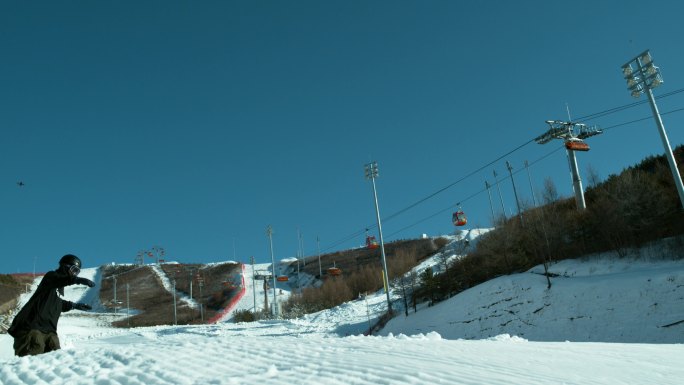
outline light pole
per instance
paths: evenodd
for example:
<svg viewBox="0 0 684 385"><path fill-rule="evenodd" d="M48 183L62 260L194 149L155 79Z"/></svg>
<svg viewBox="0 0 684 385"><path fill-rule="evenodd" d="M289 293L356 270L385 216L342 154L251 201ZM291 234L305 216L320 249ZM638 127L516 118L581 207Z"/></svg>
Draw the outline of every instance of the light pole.
<svg viewBox="0 0 684 385"><path fill-rule="evenodd" d="M272 262L272 277L273 283L272 281L273 291L273 302L272 307L273 305L272 315L277 317L277 310L278 312L276 297L276 281L275 262L274 257L272 237L273 231L272 226L269 225L266 232L269 239L269 248L271 256Z"/></svg>
<svg viewBox="0 0 684 385"><path fill-rule="evenodd" d="M654 65L648 49L642 53L622 66L622 71L628 87L633 97L638 98L642 92L647 95L661 138L669 164L679 196L682 207L684 210L684 187L662 120L660 115L651 89L658 87L663 81L659 68Z"/></svg>
<svg viewBox="0 0 684 385"><path fill-rule="evenodd" d="M388 308L388 312L391 313L392 309L389 291L389 283L384 244L381 222L379 211L379 209L375 179L379 176L377 163L375 161L365 165L365 175L366 179L370 179L372 183L377 222L379 234L383 269L383 278L385 286Z"/></svg>
<svg viewBox="0 0 684 385"><path fill-rule="evenodd" d="M595 127L589 127L583 124L570 122L565 122L553 120L547 120L546 123L550 126L549 130L535 139L538 144L545 144L555 139L559 139L564 140L567 153L577 208L581 211L586 209L586 203L584 198L584 194L575 153L577 151L589 151L589 146L584 141L586 138L597 135L602 133L603 131Z"/></svg>

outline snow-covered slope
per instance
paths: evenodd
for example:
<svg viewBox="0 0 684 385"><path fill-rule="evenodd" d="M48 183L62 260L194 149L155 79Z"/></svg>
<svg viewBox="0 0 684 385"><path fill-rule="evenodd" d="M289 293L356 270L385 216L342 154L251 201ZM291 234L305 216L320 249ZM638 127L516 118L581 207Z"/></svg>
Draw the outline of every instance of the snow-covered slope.
<svg viewBox="0 0 684 385"><path fill-rule="evenodd" d="M384 292L295 320L276 320L236 324L228 321L210 325L116 329L107 326L112 314L74 311L63 314L59 327L63 350L33 357L13 357L10 336L0 334L0 385L47 384L149 385L166 384L473 384L679 384L684 376L684 323L675 323L683 318L684 261L599 258L554 263L551 270L559 274L548 291L539 267L525 273L499 278L473 288L449 300L390 321L379 336L362 336L370 320L380 315L386 308ZM97 288L69 287L66 292L67 299L97 304ZM580 343L576 341L638 341L650 343ZM97 280L98 269L84 269L83 275ZM497 336L483 339L476 334Z"/></svg>
<svg viewBox="0 0 684 385"><path fill-rule="evenodd" d="M383 330L383 334L394 333L414 334L435 331L447 339L479 339L506 333L537 341L542 341L676 343L684 343L684 325L669 325L684 320L684 260L645 261L632 258L616 259L608 256L584 261L568 260L551 265L550 272L560 275L552 280L552 289L548 289L541 265L525 273L501 277L481 284L429 309L425 308L409 315L392 319Z"/></svg>

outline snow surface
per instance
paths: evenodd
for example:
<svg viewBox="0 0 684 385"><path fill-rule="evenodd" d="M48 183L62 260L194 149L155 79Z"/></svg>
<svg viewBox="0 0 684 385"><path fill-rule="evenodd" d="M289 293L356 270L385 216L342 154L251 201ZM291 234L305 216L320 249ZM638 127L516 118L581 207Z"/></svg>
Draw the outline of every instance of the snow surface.
<svg viewBox="0 0 684 385"><path fill-rule="evenodd" d="M525 273L501 277L472 288L449 300L392 319L378 335L362 335L386 309L386 296L382 292L295 320L267 320L251 323L232 323L230 313L214 325L148 327L125 329L111 328L108 323L126 315L97 312L72 311L63 314L58 327L63 350L32 357L14 357L11 336L0 334L0 385L41 384L155 385L160 384L573 384L682 384L684 377L684 323L675 324L684 318L684 260L643 258L635 257L624 259L598 257L558 262L550 267L558 275L549 291L539 266ZM234 309L263 308L263 281L252 282L250 265L245 270L245 294ZM69 286L64 294L69 300L90 303L99 311L98 287ZM290 293L291 282L277 287L277 295L284 300ZM81 275L99 282L99 269L84 269ZM439 268L439 255L420 266ZM455 243L446 248L446 253L453 253L461 248ZM270 266L256 265L255 270L270 270ZM454 243L465 239L456 235ZM31 294L21 297L24 303ZM267 290L271 302L272 288Z"/></svg>

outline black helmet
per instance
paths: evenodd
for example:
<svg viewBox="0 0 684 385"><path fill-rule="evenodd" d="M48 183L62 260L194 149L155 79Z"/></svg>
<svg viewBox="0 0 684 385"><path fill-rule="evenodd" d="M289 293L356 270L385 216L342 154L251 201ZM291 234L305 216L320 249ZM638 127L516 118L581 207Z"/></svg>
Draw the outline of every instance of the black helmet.
<svg viewBox="0 0 684 385"><path fill-rule="evenodd" d="M59 262L60 267L61 266L75 266L79 268L80 270L81 266L81 260L76 256L71 254L67 254L62 257Z"/></svg>

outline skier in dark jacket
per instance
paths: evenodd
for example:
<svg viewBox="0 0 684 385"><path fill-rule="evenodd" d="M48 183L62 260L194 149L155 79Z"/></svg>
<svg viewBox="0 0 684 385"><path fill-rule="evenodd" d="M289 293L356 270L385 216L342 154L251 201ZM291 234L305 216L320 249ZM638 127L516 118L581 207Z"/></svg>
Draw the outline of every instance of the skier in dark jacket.
<svg viewBox="0 0 684 385"><path fill-rule="evenodd" d="M14 349L17 356L35 355L60 349L60 344L57 332L57 324L61 313L74 309L83 310L92 310L90 305L79 303L73 303L61 298L64 294L64 287L75 284L80 284L94 287L95 283L89 279L78 277L81 266L81 259L69 253L60 259L58 269L46 273L33 295L13 320L8 332L14 339Z"/></svg>

